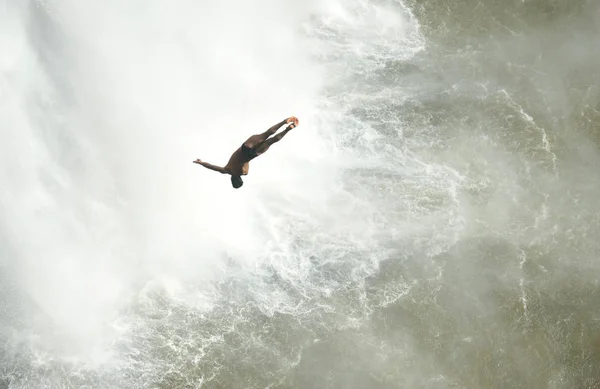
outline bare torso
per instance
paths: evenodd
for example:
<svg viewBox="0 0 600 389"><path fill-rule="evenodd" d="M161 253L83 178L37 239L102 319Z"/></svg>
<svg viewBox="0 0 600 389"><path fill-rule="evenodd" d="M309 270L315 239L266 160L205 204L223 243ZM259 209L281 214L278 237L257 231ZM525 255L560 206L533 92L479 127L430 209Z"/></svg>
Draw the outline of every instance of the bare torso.
<svg viewBox="0 0 600 389"><path fill-rule="evenodd" d="M232 154L228 162L224 168L228 173L234 176L238 176L247 175L249 170L249 163L243 153L240 147Z"/></svg>

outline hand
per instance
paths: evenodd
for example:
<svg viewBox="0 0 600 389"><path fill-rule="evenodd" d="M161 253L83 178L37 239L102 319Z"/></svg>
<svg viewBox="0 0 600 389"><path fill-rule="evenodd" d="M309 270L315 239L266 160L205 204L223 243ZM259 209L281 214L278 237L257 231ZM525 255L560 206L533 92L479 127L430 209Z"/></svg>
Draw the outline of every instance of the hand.
<svg viewBox="0 0 600 389"><path fill-rule="evenodd" d="M286 124L291 123L293 123L294 127L297 127L299 125L299 121L297 117L293 116L286 119Z"/></svg>
<svg viewBox="0 0 600 389"><path fill-rule="evenodd" d="M193 163L202 164L202 161L199 159L195 159L197 160L193 161Z"/></svg>

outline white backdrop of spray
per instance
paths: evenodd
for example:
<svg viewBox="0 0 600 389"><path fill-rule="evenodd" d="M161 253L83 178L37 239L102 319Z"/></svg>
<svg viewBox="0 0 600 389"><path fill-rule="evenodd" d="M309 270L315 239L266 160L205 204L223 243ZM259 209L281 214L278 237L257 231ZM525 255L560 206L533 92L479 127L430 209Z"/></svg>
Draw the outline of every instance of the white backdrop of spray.
<svg viewBox="0 0 600 389"><path fill-rule="evenodd" d="M358 138L374 152L378 141L368 127L343 121L344 99L352 99L350 75L378 66L374 55L409 56L422 48L417 26L397 3L376 6L368 3L266 1L203 3L190 1L100 2L59 0L44 2L0 2L0 130L1 134L0 207L2 240L0 265L43 316L38 328L53 329L35 347L100 359L120 329L109 324L144 286L158 284L195 305L211 307L211 282L222 277L228 257L250 271L261 257L300 279L309 262L293 251L295 239L362 246L375 246L376 214L364 190L362 199L345 190L341 170L356 165L357 150L340 148L344 140ZM242 190L232 190L228 178L190 163L196 158L222 165L243 140L290 115L297 115L302 125L253 164ZM361 149L362 163L372 166L384 163L376 154ZM321 91L328 85L346 90L335 99Z"/></svg>
<svg viewBox="0 0 600 389"><path fill-rule="evenodd" d="M299 52L304 47L293 42L294 27L302 16L265 3L260 12L243 9L244 5L198 6L190 2L174 8L165 2L135 3L108 2L101 5L67 1L54 3L46 9L35 9L35 4L8 4L3 45L7 48L3 61L3 139L3 188L2 211L15 256L7 260L19 267L19 277L30 295L54 321L69 332L90 340L134 277L144 271L154 274L172 273L194 277L208 277L214 262L223 252L251 259L264 243L252 221L253 210L263 191L295 192L293 175L303 159L318 160L320 149L316 128L305 125L301 134L291 133L285 150L270 152L278 164L255 162L244 191L232 191L229 181L190 162L198 157L221 164L246 137L293 113L310 124L318 76ZM44 24L47 10L54 19Z"/></svg>

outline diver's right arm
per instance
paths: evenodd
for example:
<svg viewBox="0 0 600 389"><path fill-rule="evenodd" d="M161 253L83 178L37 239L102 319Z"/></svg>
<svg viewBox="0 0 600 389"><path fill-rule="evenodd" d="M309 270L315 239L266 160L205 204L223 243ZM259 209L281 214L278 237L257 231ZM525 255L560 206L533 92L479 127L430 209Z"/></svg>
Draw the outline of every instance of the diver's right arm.
<svg viewBox="0 0 600 389"><path fill-rule="evenodd" d="M199 159L196 160L192 162L195 163L202 165L202 166L211 170L216 171L223 174L228 173L228 172L225 168L210 164L211 163L204 162Z"/></svg>

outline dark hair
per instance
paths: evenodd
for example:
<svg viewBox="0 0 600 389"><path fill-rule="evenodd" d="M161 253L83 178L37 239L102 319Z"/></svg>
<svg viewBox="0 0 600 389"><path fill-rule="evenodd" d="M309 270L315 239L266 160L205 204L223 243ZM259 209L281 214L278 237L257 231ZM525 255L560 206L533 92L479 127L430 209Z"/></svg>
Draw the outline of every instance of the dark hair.
<svg viewBox="0 0 600 389"><path fill-rule="evenodd" d="M241 177L239 176L231 176L231 178L232 186L237 189L243 186L243 181Z"/></svg>

